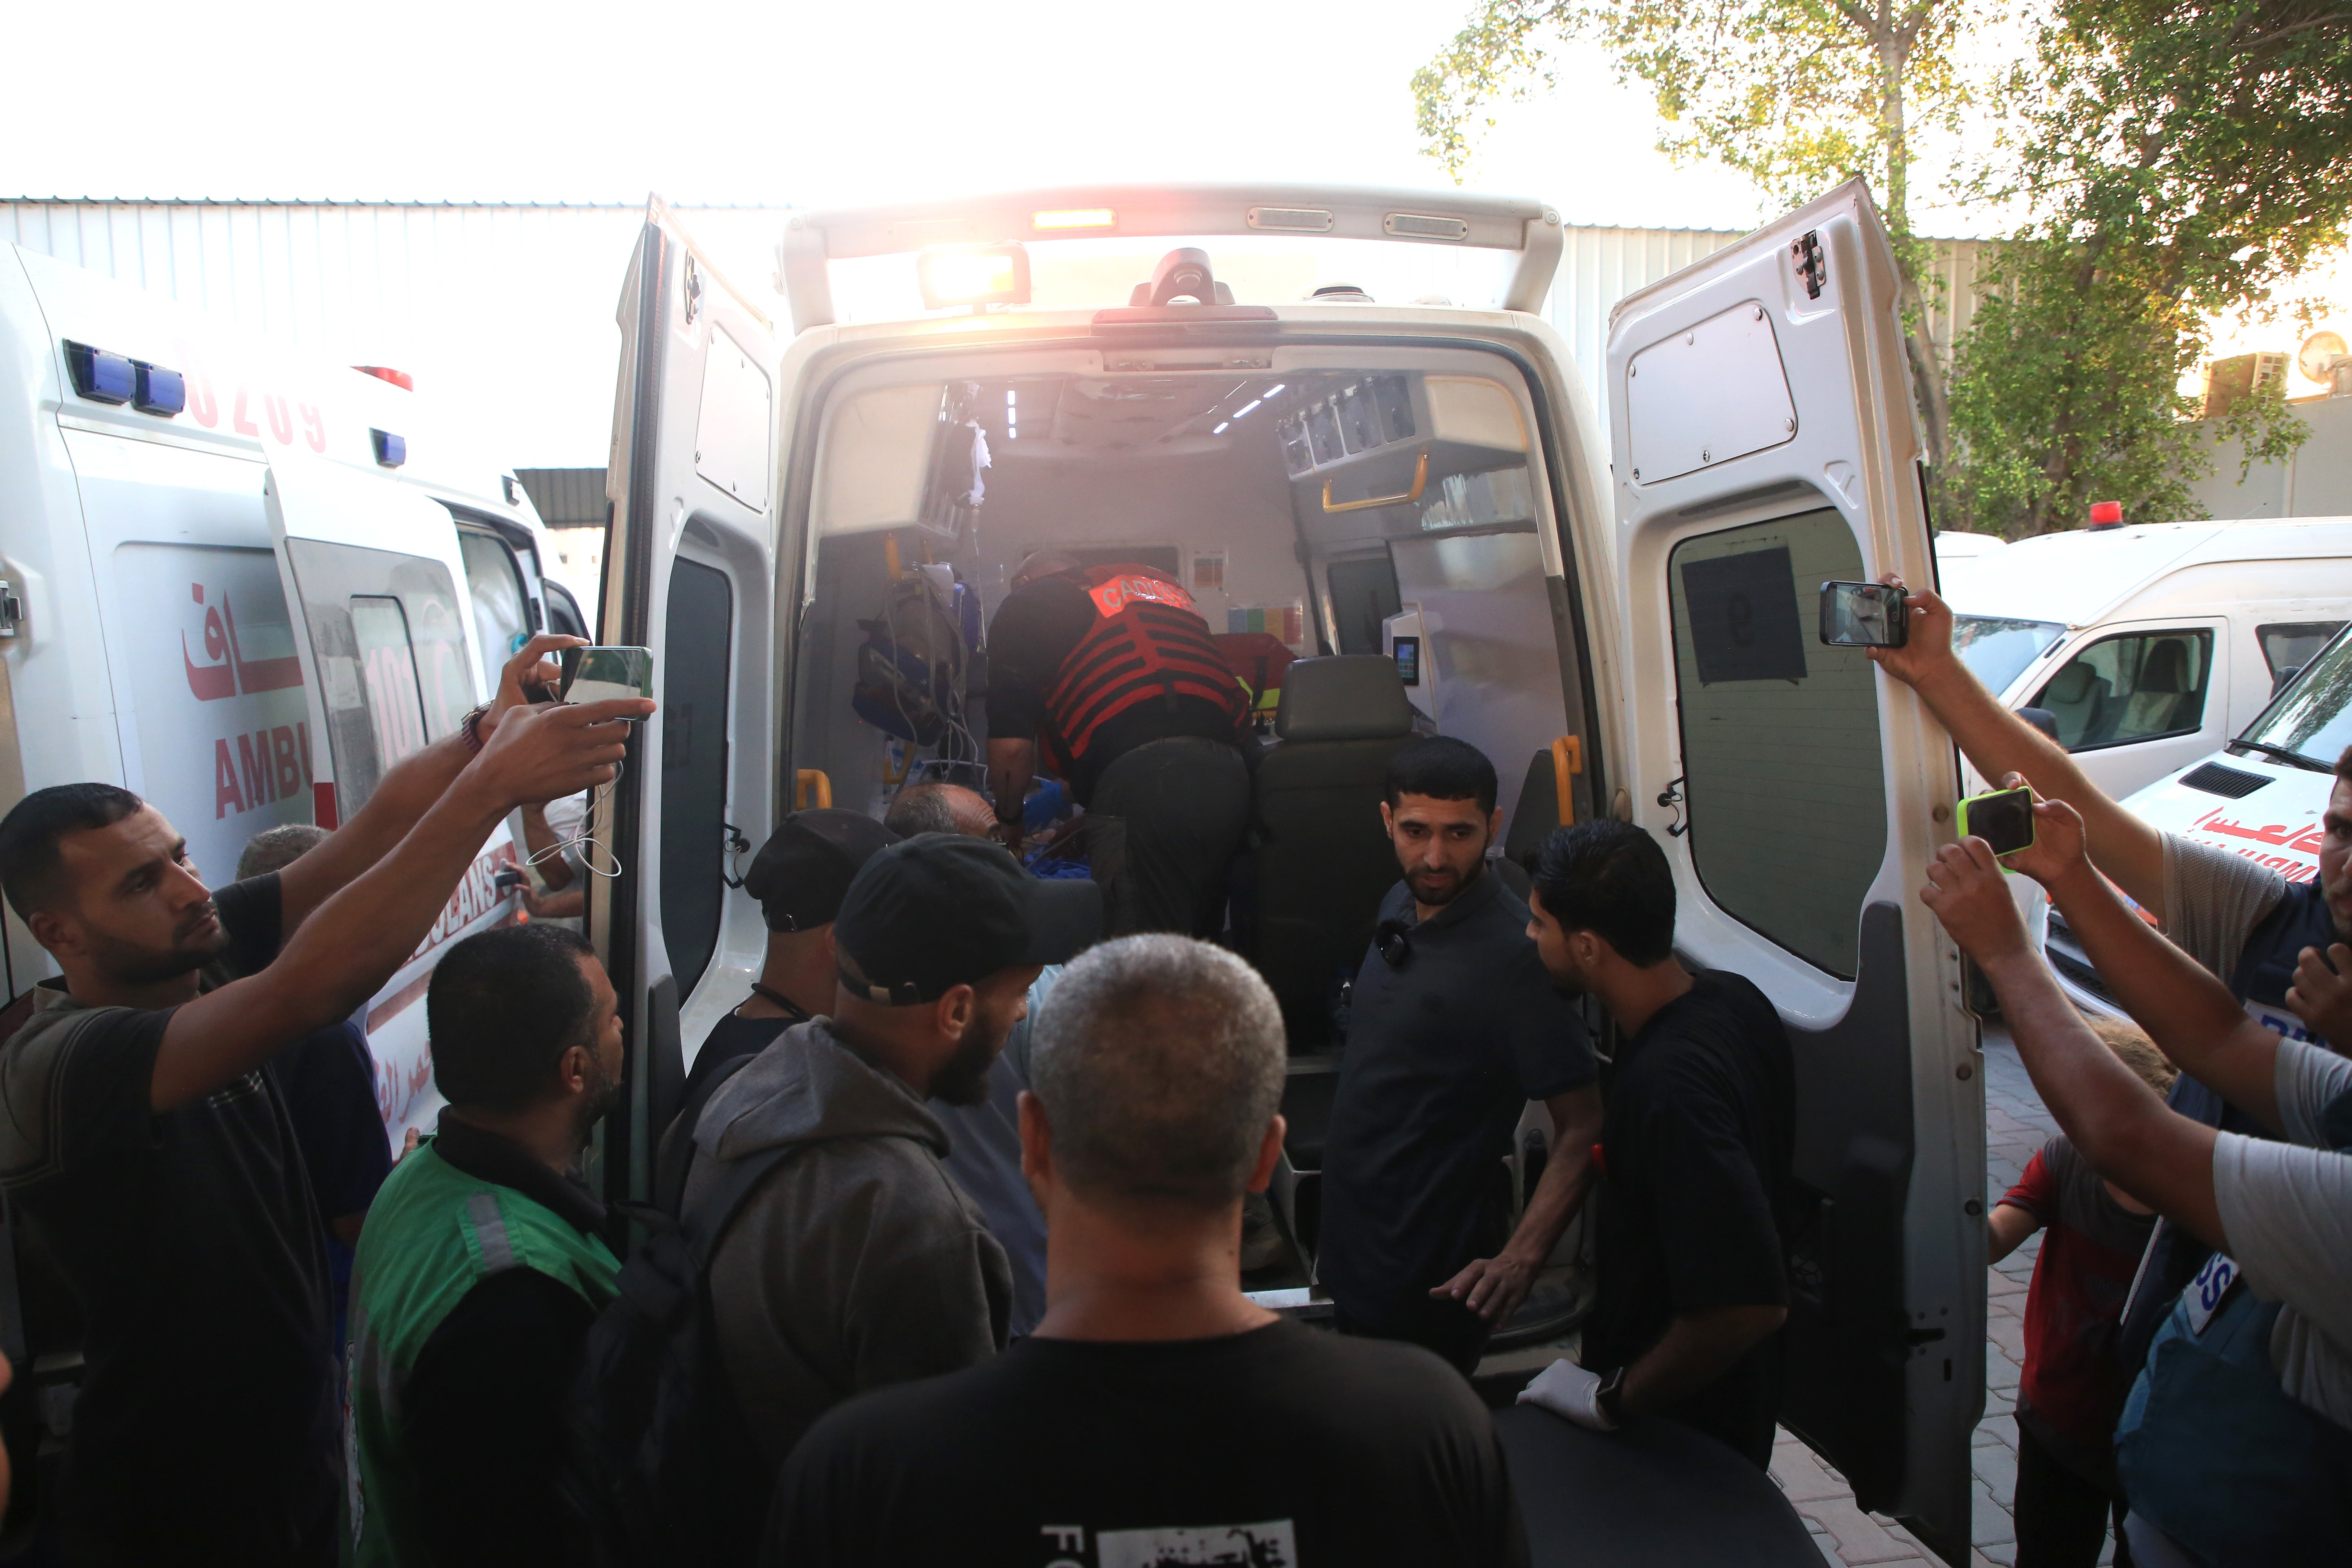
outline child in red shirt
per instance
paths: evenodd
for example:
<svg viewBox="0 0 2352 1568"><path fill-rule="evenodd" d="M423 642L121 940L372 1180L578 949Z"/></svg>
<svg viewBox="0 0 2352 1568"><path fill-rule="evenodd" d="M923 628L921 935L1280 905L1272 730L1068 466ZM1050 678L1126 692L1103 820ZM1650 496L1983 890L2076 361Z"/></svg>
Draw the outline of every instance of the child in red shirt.
<svg viewBox="0 0 2352 1568"><path fill-rule="evenodd" d="M1989 1258L1998 1262L2038 1228L2048 1228L2032 1278L2025 1314L2025 1359L2017 1398L2018 1473L2013 1514L2017 1533L2016 1568L2093 1568L2112 1521L2116 1521L2116 1563L2129 1564L2119 1525L2124 1506L2114 1467L2113 1431L2136 1369L2123 1366L2114 1353L2121 1313L2154 1223L2153 1214L2100 1178L2062 1134L2046 1142L1990 1215ZM2091 1028L2161 1098L2178 1072L2139 1029L2123 1020L2093 1018Z"/></svg>

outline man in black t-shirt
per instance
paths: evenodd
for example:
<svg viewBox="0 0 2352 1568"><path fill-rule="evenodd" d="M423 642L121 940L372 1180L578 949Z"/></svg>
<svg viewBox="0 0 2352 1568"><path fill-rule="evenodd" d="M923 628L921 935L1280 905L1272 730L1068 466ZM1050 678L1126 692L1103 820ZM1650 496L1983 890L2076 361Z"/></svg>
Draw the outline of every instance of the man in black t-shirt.
<svg viewBox="0 0 2352 1568"><path fill-rule="evenodd" d="M1227 869L1246 831L1250 801L1249 773L1239 749L1249 702L1185 589L1158 569L1130 563L1087 569L1068 558L1040 552L1024 559L989 630L988 767L1002 839L1019 853L1024 805L1042 742L1087 816L1083 833L1092 877L1103 889L1107 931L1170 931L1213 938L1221 929Z"/></svg>
<svg viewBox="0 0 2352 1568"><path fill-rule="evenodd" d="M1382 814L1405 878L1386 899L1375 939L1354 980L1350 1024L1324 1149L1318 1277L1333 1295L1341 1331L1419 1342L1470 1373L1491 1331L1519 1306L1582 1201L1601 1109L1585 1026L1550 982L1526 932L1528 909L1486 868L1486 848L1499 827L1495 769L1475 746L1438 736L1402 747L1391 762ZM1556 1131L1551 1155L1516 1228L1508 1223L1504 1163L1513 1131L1529 1099L1544 1100Z"/></svg>
<svg viewBox="0 0 2352 1568"><path fill-rule="evenodd" d="M1242 1195L1265 1186L1283 1146L1284 1026L1265 984L1233 954L1182 937L1143 935L1100 945L1068 966L1034 1029L1032 1090L1021 1100L1025 1168L1049 1215L1050 1307L1037 1334L969 1371L869 1394L831 1411L787 1461L770 1522L767 1562L799 1568L950 1563L982 1568L1068 1562L1096 1568L1173 1563L1283 1563L1287 1568L1524 1564L1528 1552L1500 1447L1487 1413L1463 1382L1421 1349L1326 1335L1259 1309L1238 1288Z"/></svg>
<svg viewBox="0 0 2352 1568"><path fill-rule="evenodd" d="M1530 931L1546 967L1564 989L1593 994L1609 1009L1620 1030L1601 1141L1596 1305L1583 1330L1582 1365L1559 1361L1520 1395L1596 1429L1608 1430L1629 1414L1657 1413L1720 1439L1762 1468L1769 1463L1780 1382L1780 1335L1788 1298L1782 1239L1794 1137L1793 1059L1785 1029L1769 1000L1747 979L1717 971L1687 972L1673 954L1675 896L1671 869L1654 840L1637 826L1606 819L1554 831L1534 877Z"/></svg>
<svg viewBox="0 0 2352 1568"><path fill-rule="evenodd" d="M439 917L487 836L513 806L604 783L625 751L622 719L651 712L649 700L528 709L520 687L546 653L579 639L539 637L508 666L499 695L454 733L391 770L351 823L285 871L209 890L163 815L123 789L87 783L36 790L0 820L0 890L64 973L40 988L41 1007L0 1051L0 1186L56 1260L85 1321L84 1370L52 1516L68 1564L320 1564L335 1559L333 1392L320 1218L270 1060L295 1039L353 1011L406 962Z"/></svg>

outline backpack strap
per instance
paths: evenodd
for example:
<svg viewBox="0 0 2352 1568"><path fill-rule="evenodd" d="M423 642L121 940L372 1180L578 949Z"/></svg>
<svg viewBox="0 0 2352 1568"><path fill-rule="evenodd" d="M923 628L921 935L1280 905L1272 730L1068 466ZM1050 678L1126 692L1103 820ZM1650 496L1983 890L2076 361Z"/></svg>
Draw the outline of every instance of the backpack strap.
<svg viewBox="0 0 2352 1568"><path fill-rule="evenodd" d="M653 1194L657 1207L674 1219L682 1216L683 1195L694 1150L693 1131L704 1109L724 1083L761 1054L751 1050L719 1065L681 1105L658 1152Z"/></svg>

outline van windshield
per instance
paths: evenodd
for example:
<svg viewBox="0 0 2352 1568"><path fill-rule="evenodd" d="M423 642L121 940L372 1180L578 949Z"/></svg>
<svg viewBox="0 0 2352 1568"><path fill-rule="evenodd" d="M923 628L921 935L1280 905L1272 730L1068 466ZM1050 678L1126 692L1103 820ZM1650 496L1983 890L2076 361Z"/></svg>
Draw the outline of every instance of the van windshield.
<svg viewBox="0 0 2352 1568"><path fill-rule="evenodd" d="M2352 742L2352 637L2340 635L2316 656L2236 742L2281 762L2294 761L2320 771L2332 770L2346 747Z"/></svg>
<svg viewBox="0 0 2352 1568"><path fill-rule="evenodd" d="M1956 615L1953 636L1954 650L1990 692L1999 697L2032 661L2064 635L2063 624L1981 616Z"/></svg>

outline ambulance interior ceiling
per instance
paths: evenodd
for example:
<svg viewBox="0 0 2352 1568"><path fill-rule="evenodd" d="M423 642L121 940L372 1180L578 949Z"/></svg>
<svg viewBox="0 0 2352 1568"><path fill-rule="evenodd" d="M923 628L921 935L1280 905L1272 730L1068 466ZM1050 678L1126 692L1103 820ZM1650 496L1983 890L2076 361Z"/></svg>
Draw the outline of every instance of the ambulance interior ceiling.
<svg viewBox="0 0 2352 1568"><path fill-rule="evenodd" d="M1214 631L1271 630L1298 655L1390 653L1383 622L1415 607L1423 617L1420 683L1407 694L1436 730L1476 743L1496 763L1507 823L1532 757L1563 731L1562 662L1537 530L1551 525L1519 395L1497 374L1355 370L1000 374L871 386L839 396L825 416L812 506L818 555L797 670L793 767L824 771L835 805L879 814L908 767L984 754L985 702L967 702L963 734L949 724L912 744L872 722L876 643L890 567L962 585L982 626L992 620L1024 555L1048 547L1092 564L1135 561L1177 574ZM884 723L903 730L915 716L884 710ZM1475 368L1485 356L1448 354Z"/></svg>

